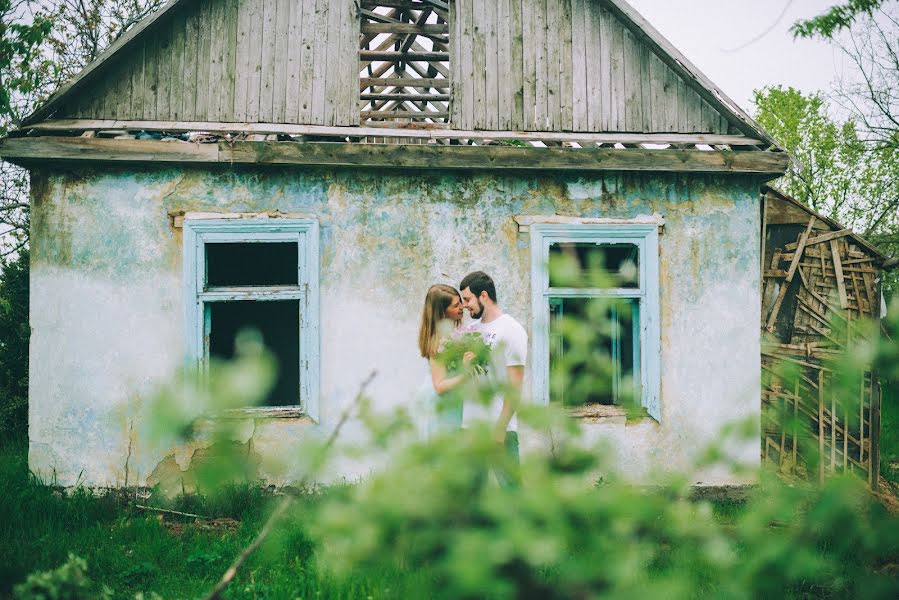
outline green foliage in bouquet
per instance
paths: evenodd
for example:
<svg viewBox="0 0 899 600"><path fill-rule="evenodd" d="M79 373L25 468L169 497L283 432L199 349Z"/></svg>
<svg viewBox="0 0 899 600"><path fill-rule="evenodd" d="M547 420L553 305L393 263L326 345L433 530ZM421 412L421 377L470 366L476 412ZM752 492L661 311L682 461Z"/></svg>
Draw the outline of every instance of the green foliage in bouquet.
<svg viewBox="0 0 899 600"><path fill-rule="evenodd" d="M437 355L437 359L451 372L464 370L463 357L467 351L473 352L475 356L471 364L471 368L486 368L489 363L491 349L483 340L482 336L476 332L466 332L456 337L448 339L442 346L441 350Z"/></svg>

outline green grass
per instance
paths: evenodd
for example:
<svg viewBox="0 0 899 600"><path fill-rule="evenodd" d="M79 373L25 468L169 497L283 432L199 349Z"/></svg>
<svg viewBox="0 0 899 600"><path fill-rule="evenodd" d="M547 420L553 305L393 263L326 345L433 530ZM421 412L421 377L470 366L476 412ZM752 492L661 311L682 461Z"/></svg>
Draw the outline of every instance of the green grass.
<svg viewBox="0 0 899 600"><path fill-rule="evenodd" d="M135 509L133 500L119 493L97 496L85 490L77 490L67 496L34 480L28 473L23 445L0 444L0 487L6 494L0 506L0 598L9 596L14 585L23 581L29 573L57 568L72 553L87 560L89 576L97 586L109 587L117 598L133 598L136 593L154 593L167 599L204 597L237 554L250 543L279 499L253 486L233 487L215 497L189 496L168 502L151 498L149 503L212 517L236 519L239 523L234 531L226 527L200 528L187 518L179 528L163 522L154 514ZM315 549L304 531L304 519L316 498L307 496L298 499L299 508L260 551L246 564L224 596L228 598L348 598L421 598L416 592L431 574L426 570L411 568L405 571L370 570L339 580L321 574L315 567ZM718 500L710 504L717 521L730 531L748 507L744 501ZM696 597L704 597L716 590L696 590ZM794 597L808 597L807 593L796 592Z"/></svg>
<svg viewBox="0 0 899 600"><path fill-rule="evenodd" d="M880 455L880 472L882 476L895 485L899 485L899 468L893 468L894 465L899 467L899 381L884 380L882 384Z"/></svg>
<svg viewBox="0 0 899 600"><path fill-rule="evenodd" d="M33 571L57 568L71 552L87 560L89 577L98 585L105 585L113 591L116 598L132 598L137 592L156 592L166 599L202 597L218 580L231 561L255 537L276 499L252 487L233 488L215 499L193 497L176 502L174 508L210 516L239 519L239 526L233 533L224 528L203 530L186 520L182 532L174 532L154 515L134 509L119 495L97 496L80 489L68 496L37 483L28 475L26 454L20 445L0 447L0 485L5 497L0 506L0 597L9 597L13 587ZM389 573L372 574L338 582L319 575L313 567L313 550L301 527L290 528L264 547L247 564L226 593L226 598L384 598L406 595L398 590L408 590L417 576Z"/></svg>

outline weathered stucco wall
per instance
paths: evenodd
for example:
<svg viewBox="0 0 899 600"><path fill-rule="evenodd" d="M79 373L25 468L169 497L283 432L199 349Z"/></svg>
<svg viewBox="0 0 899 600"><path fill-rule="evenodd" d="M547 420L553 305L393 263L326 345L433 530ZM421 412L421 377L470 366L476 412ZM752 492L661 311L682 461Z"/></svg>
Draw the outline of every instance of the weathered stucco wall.
<svg viewBox="0 0 899 600"><path fill-rule="evenodd" d="M381 408L411 402L427 371L415 344L422 299L431 282L455 284L469 271L482 268L495 278L502 307L525 324L529 323L529 239L513 221L514 214L625 217L661 213L666 221L660 243L663 421L612 419L588 426L591 434L609 439L621 466L636 475L691 466L695 456L727 422L759 416L758 181L750 178L659 175L528 175L377 173L358 170L222 170L181 169L110 170L33 174L30 412L30 468L61 484L121 485L134 484L160 479L162 471L188 468L194 451L182 449L164 461L166 452L148 447L140 435L148 396L180 366L183 354L181 230L172 226L170 215L179 211L259 212L277 210L317 217L321 227L321 428L329 429L366 375L378 369L370 393ZM259 475L276 483L298 477L294 469L267 468L265 455L290 455L291 444L317 429L306 421L285 419L250 422L241 437L262 457ZM725 472L707 471L696 475L697 482L712 484L736 481ZM749 463L758 463L758 445L755 438L734 449ZM344 463L333 476L359 477L369 466ZM539 436L522 434L525 448L541 445Z"/></svg>

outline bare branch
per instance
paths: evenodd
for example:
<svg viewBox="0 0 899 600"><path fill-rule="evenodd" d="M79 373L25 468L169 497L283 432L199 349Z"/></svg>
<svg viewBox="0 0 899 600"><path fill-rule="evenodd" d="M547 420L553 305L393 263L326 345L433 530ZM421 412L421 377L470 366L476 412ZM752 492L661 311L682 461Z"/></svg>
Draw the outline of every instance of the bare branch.
<svg viewBox="0 0 899 600"><path fill-rule="evenodd" d="M214 600L220 598L222 593L232 581L240 568L246 561L261 545L270 534L275 525L292 505L294 498L288 495L282 501L268 519L252 543L243 550L227 569L219 582L207 596L205 600ZM322 447L317 461L307 472L299 483L300 488L306 487L321 465L326 458L328 452L336 440L341 430L351 415L353 410L361 403L367 388L376 375L376 371L372 371L368 377L363 381L352 403L346 407L332 432Z"/></svg>

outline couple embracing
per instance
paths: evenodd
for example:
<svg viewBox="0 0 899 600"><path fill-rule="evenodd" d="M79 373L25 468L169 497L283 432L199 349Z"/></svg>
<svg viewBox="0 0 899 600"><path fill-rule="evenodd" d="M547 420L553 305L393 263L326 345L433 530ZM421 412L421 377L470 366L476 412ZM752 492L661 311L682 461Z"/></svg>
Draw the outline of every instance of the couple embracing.
<svg viewBox="0 0 899 600"><path fill-rule="evenodd" d="M494 441L506 447L510 459L518 464L518 441L516 412L520 399L527 354L527 332L517 321L499 307L494 281L483 271L475 271L462 279L458 290L448 285L437 284L430 287L426 296L419 335L419 347L422 357L428 359L430 374L429 433L469 428L480 421L491 424ZM463 389L472 390L471 382L480 383L489 389L501 390L484 403L464 396ZM517 468L514 473L495 472L501 484L515 484L517 479ZM464 311L468 310L472 323L462 326ZM476 340L476 344L461 342L472 338Z"/></svg>

